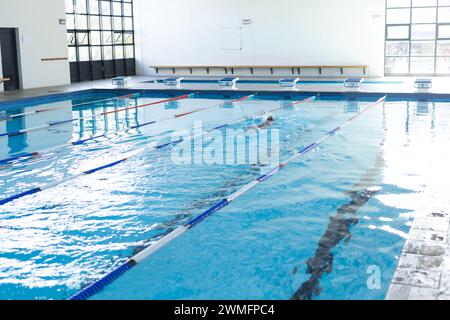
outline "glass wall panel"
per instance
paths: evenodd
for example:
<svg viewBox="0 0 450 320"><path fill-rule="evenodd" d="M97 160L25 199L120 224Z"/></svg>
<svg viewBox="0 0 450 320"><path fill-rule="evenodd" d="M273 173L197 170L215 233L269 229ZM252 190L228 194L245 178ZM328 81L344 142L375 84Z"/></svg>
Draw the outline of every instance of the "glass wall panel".
<svg viewBox="0 0 450 320"><path fill-rule="evenodd" d="M449 63L450 57L450 0L386 0L386 24L385 63L385 75L450 75Z"/></svg>
<svg viewBox="0 0 450 320"><path fill-rule="evenodd" d="M66 8L66 15L68 54L71 63L82 63L89 62L102 63L113 60L114 64L108 63L108 67L116 65L117 60L131 59L134 65L135 51L133 17L133 4L132 0L65 0ZM108 74L116 73L115 71L106 73ZM100 70L97 66L96 70Z"/></svg>

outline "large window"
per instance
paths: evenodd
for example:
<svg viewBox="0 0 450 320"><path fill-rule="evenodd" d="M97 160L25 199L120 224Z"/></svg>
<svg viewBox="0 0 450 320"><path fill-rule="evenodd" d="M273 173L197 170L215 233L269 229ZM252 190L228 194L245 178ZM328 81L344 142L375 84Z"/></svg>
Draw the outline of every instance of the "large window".
<svg viewBox="0 0 450 320"><path fill-rule="evenodd" d="M122 75L131 75L135 73L135 61L133 17L133 5L132 0L65 0L66 6L66 16L68 32L67 36L72 82L101 79Z"/></svg>
<svg viewBox="0 0 450 320"><path fill-rule="evenodd" d="M386 75L450 75L450 0L386 0L386 37L385 60L385 71Z"/></svg>

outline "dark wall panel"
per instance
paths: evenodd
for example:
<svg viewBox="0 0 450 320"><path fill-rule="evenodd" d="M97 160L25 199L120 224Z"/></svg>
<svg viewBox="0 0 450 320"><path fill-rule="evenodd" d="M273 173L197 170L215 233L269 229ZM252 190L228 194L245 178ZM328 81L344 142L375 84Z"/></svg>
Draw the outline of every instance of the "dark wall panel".
<svg viewBox="0 0 450 320"><path fill-rule="evenodd" d="M115 65L113 60L108 60L110 61L104 61L104 74L105 78L112 78L116 76L115 69Z"/></svg>
<svg viewBox="0 0 450 320"><path fill-rule="evenodd" d="M91 63L92 69L92 78L93 80L97 80L104 79L104 69L103 62L101 61L94 61Z"/></svg>
<svg viewBox="0 0 450 320"><path fill-rule="evenodd" d="M72 83L76 82L79 82L80 80L78 69L78 63L76 62L71 62L70 65L70 69L71 81Z"/></svg>
<svg viewBox="0 0 450 320"><path fill-rule="evenodd" d="M113 78L119 76L133 76L136 74L135 65L135 59L123 59L119 60L98 61L88 62L70 62L71 83L86 81L105 79Z"/></svg>
<svg viewBox="0 0 450 320"><path fill-rule="evenodd" d="M123 60L115 60L115 67L116 75L119 76L125 76L126 74L125 61Z"/></svg>
<svg viewBox="0 0 450 320"><path fill-rule="evenodd" d="M79 67L79 77L80 81L87 81L92 80L91 65L91 63L89 62L80 62L78 63Z"/></svg>
<svg viewBox="0 0 450 320"><path fill-rule="evenodd" d="M135 59L127 59L125 60L126 68L126 75L131 76L135 75L136 73Z"/></svg>

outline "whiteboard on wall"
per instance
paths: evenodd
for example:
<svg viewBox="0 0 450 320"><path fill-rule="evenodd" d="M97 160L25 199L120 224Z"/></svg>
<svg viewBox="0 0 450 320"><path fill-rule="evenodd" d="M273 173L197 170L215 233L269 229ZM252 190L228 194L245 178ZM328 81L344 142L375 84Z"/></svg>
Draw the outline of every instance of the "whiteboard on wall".
<svg viewBox="0 0 450 320"><path fill-rule="evenodd" d="M226 28L221 28L222 40L222 50L242 50L242 28L240 27L224 27Z"/></svg>

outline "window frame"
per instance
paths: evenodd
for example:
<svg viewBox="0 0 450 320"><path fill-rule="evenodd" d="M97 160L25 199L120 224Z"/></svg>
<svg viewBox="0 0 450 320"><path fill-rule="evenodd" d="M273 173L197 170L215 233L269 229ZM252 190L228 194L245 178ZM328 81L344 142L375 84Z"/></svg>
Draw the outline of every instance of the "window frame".
<svg viewBox="0 0 450 320"><path fill-rule="evenodd" d="M71 69L76 67L80 75L82 67L80 64L88 62L91 64L91 78L94 78L93 72L94 64L102 64L104 69L105 64L112 64L115 66L119 63L127 64L131 62L125 60L133 61L133 70L135 67L135 60L136 52L135 48L134 7L133 0L66 0L66 19L73 19L73 27L67 28L67 33L74 36L76 43L69 43L69 36L67 41L68 50L75 48L75 61L71 60ZM87 24L83 28L79 28L78 18L87 19ZM112 38L110 43L105 43L104 33L111 33ZM104 49L112 47L112 58L105 56ZM92 51L100 49L100 59L94 59ZM79 43L79 35L87 35L86 43ZM115 43L114 39L117 34L121 34L122 43ZM94 33L98 33L100 43L92 41ZM84 51L87 46L88 57L82 58L80 51ZM130 43L124 43L125 36L132 34ZM81 1L83 4L83 10L79 13L77 6ZM99 26L96 22L94 28L91 24L91 19L98 19ZM105 28L104 20L109 19L112 23ZM126 19L130 19L131 23L131 29L127 28ZM120 28L115 28L119 18L121 22ZM108 11L104 12L104 5L110 6ZM92 6L90 5L93 1L95 9L91 14ZM116 12L119 5L120 7L120 12ZM123 50L121 54L115 50ZM126 56L129 52L133 56ZM114 69L114 74L119 73ZM105 73L103 78L106 78Z"/></svg>
<svg viewBox="0 0 450 320"><path fill-rule="evenodd" d="M389 6L389 0L385 0L385 5L385 47L384 56L385 76L449 76L450 72L439 72L438 67L438 60L448 58L450 59L450 55L442 55L438 54L438 41L450 41L450 37L439 37L439 28L442 26L450 26L450 22L439 22L439 15L440 9L445 8L450 9L450 4L441 4L441 1L436 1L436 4L426 6L424 5L414 5L414 0L409 0L409 6L407 7ZM427 73L416 73L412 72L413 59L424 58L426 59L433 58L433 72ZM414 9L426 9L424 8L430 9L431 8L436 10L435 21L433 22L413 22L413 15ZM413 39L413 27L422 25L433 25L435 28L434 38L426 39ZM395 10L397 9L409 9L410 18L409 19L409 23L392 23L392 21L388 21L389 10ZM387 71L388 66L387 61L395 58L404 58L408 60L408 73ZM416 42L434 42L434 55L430 55L420 54L422 55L413 54L412 45ZM407 51L409 55L393 55L388 53L389 45L393 42L408 42L409 46ZM389 38L388 33L389 28L395 26L408 26L409 30L409 36L404 38Z"/></svg>

